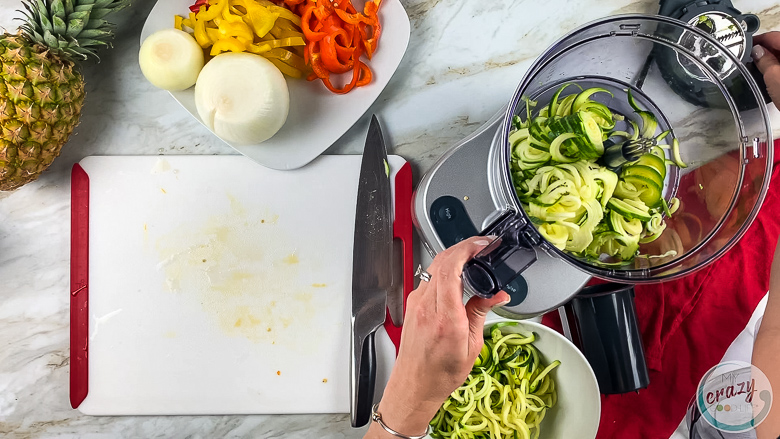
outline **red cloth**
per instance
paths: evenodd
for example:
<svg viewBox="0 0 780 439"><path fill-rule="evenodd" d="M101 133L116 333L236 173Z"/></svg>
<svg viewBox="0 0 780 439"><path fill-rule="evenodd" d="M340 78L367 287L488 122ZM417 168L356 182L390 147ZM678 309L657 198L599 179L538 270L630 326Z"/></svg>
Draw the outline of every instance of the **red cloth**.
<svg viewBox="0 0 780 439"><path fill-rule="evenodd" d="M602 396L602 413L598 438L651 438L666 439L672 434L683 418L700 379L707 370L718 363L731 343L744 328L760 300L768 290L770 269L776 243L780 234L780 172L777 166L780 161L780 140L775 145L775 165L769 190L758 217L737 245L711 265L685 278L658 284L636 286L636 308L650 372L650 385L637 393L620 395ZM556 312L544 316L544 323L561 331Z"/></svg>

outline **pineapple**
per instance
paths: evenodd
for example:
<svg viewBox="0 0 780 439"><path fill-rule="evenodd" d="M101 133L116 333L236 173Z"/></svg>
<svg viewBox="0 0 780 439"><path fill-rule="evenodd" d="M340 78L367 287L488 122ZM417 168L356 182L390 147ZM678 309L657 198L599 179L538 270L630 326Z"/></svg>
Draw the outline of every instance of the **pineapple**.
<svg viewBox="0 0 780 439"><path fill-rule="evenodd" d="M76 61L97 57L95 50L101 46L109 46L108 40L112 37L111 24L103 19L106 15L128 6L129 0L23 0L26 18L17 35L0 34L0 191L12 190L36 179L59 154L79 120L85 95L83 78L76 65Z"/></svg>

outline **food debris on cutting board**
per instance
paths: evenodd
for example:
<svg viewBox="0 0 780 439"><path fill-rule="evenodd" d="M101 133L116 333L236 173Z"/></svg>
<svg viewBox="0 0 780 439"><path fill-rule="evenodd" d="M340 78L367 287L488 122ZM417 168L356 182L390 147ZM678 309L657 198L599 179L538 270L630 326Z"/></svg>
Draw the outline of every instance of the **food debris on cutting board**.
<svg viewBox="0 0 780 439"><path fill-rule="evenodd" d="M159 158L155 163L155 165L151 168L150 173L154 175L157 174L161 174L166 172L172 169L171 165L167 160L163 158Z"/></svg>
<svg viewBox="0 0 780 439"><path fill-rule="evenodd" d="M286 232L283 220L276 214L262 207L245 205L230 194L225 194L227 211L207 217L200 223L195 221L164 233L153 224L149 225L150 252L155 252L160 260L156 269L162 274L165 291L178 296L184 305L200 309L217 330L231 337L242 337L254 343L290 346L296 343L293 328L316 325L323 309L328 309L333 300L323 288L327 283L313 283L307 276L316 257L303 252ZM263 228L258 226L264 220Z"/></svg>
<svg viewBox="0 0 780 439"><path fill-rule="evenodd" d="M300 261L297 255L293 252L284 258L283 261L286 264L292 265L293 264L298 264Z"/></svg>

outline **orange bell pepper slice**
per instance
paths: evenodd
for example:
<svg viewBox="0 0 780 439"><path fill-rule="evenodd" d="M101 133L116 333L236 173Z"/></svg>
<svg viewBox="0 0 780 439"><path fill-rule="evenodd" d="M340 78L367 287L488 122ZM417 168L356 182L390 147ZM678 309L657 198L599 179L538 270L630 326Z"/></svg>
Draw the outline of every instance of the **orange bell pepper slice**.
<svg viewBox="0 0 780 439"><path fill-rule="evenodd" d="M381 34L381 26L377 13L382 0L370 0L365 4L363 12L359 13L349 0L304 0L300 3L296 0L284 0L289 5L293 1L302 17L302 30L307 42L304 52L304 59L312 68L312 72L307 79L312 80L320 79L331 92L341 94L347 93L356 87L367 85L372 79L371 69L359 59L364 54L370 59L376 50L378 40ZM330 75L346 73L352 71L352 80L341 88L334 87Z"/></svg>

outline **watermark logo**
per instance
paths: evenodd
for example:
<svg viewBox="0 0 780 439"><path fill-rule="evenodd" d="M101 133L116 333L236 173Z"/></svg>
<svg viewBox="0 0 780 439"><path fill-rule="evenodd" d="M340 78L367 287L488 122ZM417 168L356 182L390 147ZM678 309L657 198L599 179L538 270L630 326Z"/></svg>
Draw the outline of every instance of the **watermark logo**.
<svg viewBox="0 0 780 439"><path fill-rule="evenodd" d="M773 395L770 383L765 374L758 368L748 363L737 361L730 361L716 365L707 372L701 380L697 389L696 404L704 420L713 427L721 431L736 433L752 430L766 418L771 408Z"/></svg>

